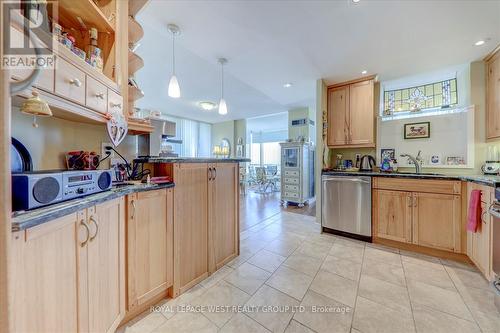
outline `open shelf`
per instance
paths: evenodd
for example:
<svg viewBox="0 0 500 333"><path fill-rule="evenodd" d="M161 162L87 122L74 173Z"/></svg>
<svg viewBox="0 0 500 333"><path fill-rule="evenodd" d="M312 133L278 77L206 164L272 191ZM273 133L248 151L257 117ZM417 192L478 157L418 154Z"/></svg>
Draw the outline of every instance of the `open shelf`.
<svg viewBox="0 0 500 333"><path fill-rule="evenodd" d="M134 16L144 7L149 0L129 0L129 15Z"/></svg>
<svg viewBox="0 0 500 333"><path fill-rule="evenodd" d="M113 18L115 22L116 20L115 16L111 15L107 18L102 10L91 0L57 0L59 13L59 19L63 26L64 25L74 27L80 26L82 30L87 30L94 26L100 32L113 33L114 35L115 29L114 23L109 20ZM82 26L79 17L85 26Z"/></svg>
<svg viewBox="0 0 500 333"><path fill-rule="evenodd" d="M144 67L144 60L139 56L133 52L129 50L128 55L128 67L129 77L133 76L138 70Z"/></svg>
<svg viewBox="0 0 500 333"><path fill-rule="evenodd" d="M142 39L144 35L144 31L141 25L131 16L129 16L128 23L128 40L129 44L133 44L137 43L140 39Z"/></svg>
<svg viewBox="0 0 500 333"><path fill-rule="evenodd" d="M144 97L144 92L138 88L133 86L130 86L129 84L129 93L128 100L129 102L133 102L143 97Z"/></svg>
<svg viewBox="0 0 500 333"><path fill-rule="evenodd" d="M138 122L134 121L130 118L128 121L128 134L132 135L136 135L152 133L154 131L154 127L148 122Z"/></svg>

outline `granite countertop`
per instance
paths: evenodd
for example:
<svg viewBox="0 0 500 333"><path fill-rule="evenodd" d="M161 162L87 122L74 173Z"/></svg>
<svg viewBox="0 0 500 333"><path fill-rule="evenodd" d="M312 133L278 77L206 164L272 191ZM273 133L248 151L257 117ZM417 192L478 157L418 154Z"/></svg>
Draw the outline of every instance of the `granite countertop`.
<svg viewBox="0 0 500 333"><path fill-rule="evenodd" d="M356 172L340 171L322 171L322 175L349 176L359 176L382 177L412 178L415 179L436 179L455 180L468 181L494 187L498 185L500 186L500 176L488 175L451 175L432 173L427 173L418 174L406 172L398 173L379 172L375 171L371 172L360 171Z"/></svg>
<svg viewBox="0 0 500 333"><path fill-rule="evenodd" d="M133 160L134 163L211 163L232 162L236 163L243 162L249 162L252 160L248 158L208 158L210 157L205 158L177 157L145 157L143 158L138 158Z"/></svg>
<svg viewBox="0 0 500 333"><path fill-rule="evenodd" d="M57 218L65 216L78 211L131 193L155 190L174 187L174 183L167 183L163 184L154 184L150 185L142 184L135 184L112 188L111 190L87 196L81 198L77 198L48 206L42 207L27 211L14 212L12 218L12 231L18 231L23 230L48 222Z"/></svg>

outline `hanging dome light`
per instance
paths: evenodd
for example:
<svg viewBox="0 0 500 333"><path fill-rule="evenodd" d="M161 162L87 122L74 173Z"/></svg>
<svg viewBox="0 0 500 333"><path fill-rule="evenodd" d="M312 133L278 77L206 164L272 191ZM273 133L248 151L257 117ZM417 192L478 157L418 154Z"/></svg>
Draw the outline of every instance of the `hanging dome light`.
<svg viewBox="0 0 500 333"><path fill-rule="evenodd" d="M175 74L175 36L179 35L180 34L180 30L178 26L174 24L169 24L168 29L172 35L172 74L171 78L169 82L168 91L168 96L174 98L179 98L181 94L180 91L180 87L177 78Z"/></svg>
<svg viewBox="0 0 500 333"><path fill-rule="evenodd" d="M228 113L227 106L226 102L224 98L224 64L228 63L227 62L227 59L223 58L219 58L218 61L221 65L221 98L219 102L218 114L225 115Z"/></svg>

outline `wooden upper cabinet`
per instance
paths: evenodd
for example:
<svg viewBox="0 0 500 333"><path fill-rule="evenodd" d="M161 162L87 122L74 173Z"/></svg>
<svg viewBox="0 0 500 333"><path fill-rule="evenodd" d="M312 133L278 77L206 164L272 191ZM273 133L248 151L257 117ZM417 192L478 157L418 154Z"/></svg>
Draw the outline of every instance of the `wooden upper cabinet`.
<svg viewBox="0 0 500 333"><path fill-rule="evenodd" d="M327 120L328 124L327 137L327 145L331 147L375 147L375 129L374 96L374 76L368 79L351 81L343 84L339 84L329 87L328 92L328 101Z"/></svg>
<svg viewBox="0 0 500 333"><path fill-rule="evenodd" d="M373 224L377 227L374 231L375 237L388 239L401 242L411 243L412 239L411 235L412 229L412 201L411 192L381 190L373 190L373 194L374 214L373 219L377 221Z"/></svg>
<svg viewBox="0 0 500 333"><path fill-rule="evenodd" d="M449 251L460 252L461 248L460 232L461 216L461 197L456 195L437 194L427 193L413 193L414 212L413 215L413 243L420 245Z"/></svg>
<svg viewBox="0 0 500 333"><path fill-rule="evenodd" d="M77 252L80 247L80 242L85 239L85 232L79 222L78 214L75 213L27 230L13 233L11 252L13 267L12 281L14 285L12 289L12 316L13 332L78 332L78 282L77 275L78 269ZM82 230L82 239L78 239Z"/></svg>
<svg viewBox="0 0 500 333"><path fill-rule="evenodd" d="M238 163L217 163L211 165L213 171L209 183L209 202L211 238L211 264L210 271L213 272L237 256L239 252L239 233L238 218L239 210L238 187L239 167Z"/></svg>
<svg viewBox="0 0 500 333"><path fill-rule="evenodd" d="M487 60L487 74L486 111L486 125L487 139L500 138L500 49Z"/></svg>
<svg viewBox="0 0 500 333"><path fill-rule="evenodd" d="M340 146L348 144L349 114L349 86L344 86L340 87L334 88L328 90L328 114L327 144L330 146Z"/></svg>
<svg viewBox="0 0 500 333"><path fill-rule="evenodd" d="M173 217L172 202L173 196L172 189L162 189L129 195L127 208L128 214L127 224L128 282L128 310L146 303L161 294L167 295L167 288L172 287L173 273Z"/></svg>
<svg viewBox="0 0 500 333"><path fill-rule="evenodd" d="M207 163L175 163L173 167L174 180L176 185L174 192L174 285L173 289L174 297L184 292L208 276L209 269L208 264L208 221L209 217L208 206L208 180L209 172Z"/></svg>
<svg viewBox="0 0 500 333"><path fill-rule="evenodd" d="M87 271L80 276L88 276L88 331L93 332L114 332L125 315L125 210L125 201L123 197L96 206L87 210L90 235L87 247Z"/></svg>
<svg viewBox="0 0 500 333"><path fill-rule="evenodd" d="M353 84L349 86L349 127L348 136L350 145L374 145L374 126L375 122L374 107L374 85L373 80L369 80Z"/></svg>

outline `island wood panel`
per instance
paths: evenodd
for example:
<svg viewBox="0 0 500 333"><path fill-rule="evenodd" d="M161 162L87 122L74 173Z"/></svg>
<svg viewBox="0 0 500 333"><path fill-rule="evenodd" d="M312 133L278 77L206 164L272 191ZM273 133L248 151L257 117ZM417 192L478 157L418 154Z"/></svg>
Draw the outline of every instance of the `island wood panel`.
<svg viewBox="0 0 500 333"><path fill-rule="evenodd" d="M166 294L168 286L168 273L172 273L173 267L167 264L173 262L168 258L173 239L171 224L172 218L167 218L167 214L173 214L172 210L167 211L167 189L141 192L128 196L127 210L128 214L127 224L128 280L128 303L127 310L130 310L149 301L157 295L162 293Z"/></svg>
<svg viewBox="0 0 500 333"><path fill-rule="evenodd" d="M208 171L208 163L175 163L173 167L173 176L176 186L174 192L174 279L173 296L177 296L208 276L209 269L208 264Z"/></svg>
<svg viewBox="0 0 500 333"><path fill-rule="evenodd" d="M14 263L12 279L13 287L13 301L11 311L13 332L78 332L78 290L78 259L77 252L81 243L86 237L85 233L80 233L79 216L82 212L69 215L39 226L23 231L12 233L12 258Z"/></svg>
<svg viewBox="0 0 500 333"><path fill-rule="evenodd" d="M383 177L373 177L373 188L400 191L430 193L449 194L455 194L457 195L461 194L461 181L433 179L421 179L401 178L393 177L395 178Z"/></svg>
<svg viewBox="0 0 500 333"><path fill-rule="evenodd" d="M87 270L88 278L89 320L89 332L114 332L125 315L125 199L121 197L99 205L87 210L89 225L94 224L87 247L88 251L88 265Z"/></svg>
<svg viewBox="0 0 500 333"><path fill-rule="evenodd" d="M374 100L374 84L373 80L369 80L356 83L349 86L349 126L348 130L349 142L350 145L363 145L375 147L374 135L375 123Z"/></svg>
<svg viewBox="0 0 500 333"><path fill-rule="evenodd" d="M238 216L239 196L238 192L239 180L239 165L236 163L217 163L212 165L214 169L211 190L209 194L211 210L211 225L212 235L211 250L213 253L213 265L211 272L215 271L237 256L239 252L239 229Z"/></svg>
<svg viewBox="0 0 500 333"><path fill-rule="evenodd" d="M412 222L411 193L401 191L373 190L373 213L374 238L384 238L396 241L411 243L412 241Z"/></svg>
<svg viewBox="0 0 500 333"><path fill-rule="evenodd" d="M456 252L461 252L461 239L460 235L461 217L461 197L457 195L448 195L429 193L413 193L413 242L418 245Z"/></svg>

